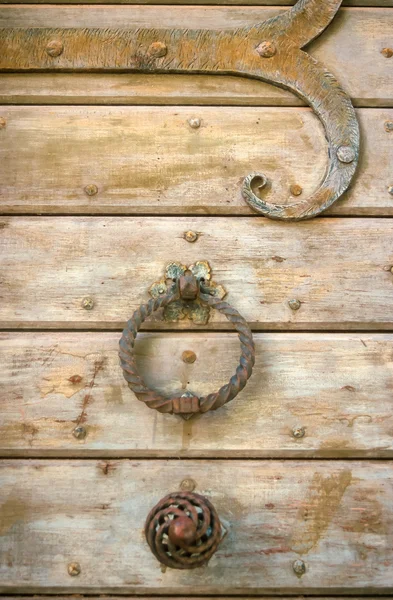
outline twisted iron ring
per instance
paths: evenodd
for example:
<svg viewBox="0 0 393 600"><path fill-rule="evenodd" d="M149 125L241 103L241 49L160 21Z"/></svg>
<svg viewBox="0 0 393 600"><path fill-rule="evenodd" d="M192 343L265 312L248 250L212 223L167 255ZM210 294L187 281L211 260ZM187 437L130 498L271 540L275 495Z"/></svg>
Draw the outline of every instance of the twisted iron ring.
<svg viewBox="0 0 393 600"><path fill-rule="evenodd" d="M210 289L204 286L189 272L179 278L175 286L166 294L158 298L153 298L138 308L126 325L121 337L119 355L123 374L130 388L134 392L138 399L144 402L149 407L164 413L179 414L186 418L197 413L204 413L210 410L216 410L236 397L239 392L244 388L251 375L255 360L255 349L251 331L245 319L229 304L211 295ZM148 316L160 309L181 298L188 300L197 298L203 303L223 313L234 326L238 333L241 349L240 361L235 373L227 384L223 385L218 391L201 397L188 393L181 395L176 394L165 396L149 388L139 374L134 353L135 342L139 329Z"/></svg>

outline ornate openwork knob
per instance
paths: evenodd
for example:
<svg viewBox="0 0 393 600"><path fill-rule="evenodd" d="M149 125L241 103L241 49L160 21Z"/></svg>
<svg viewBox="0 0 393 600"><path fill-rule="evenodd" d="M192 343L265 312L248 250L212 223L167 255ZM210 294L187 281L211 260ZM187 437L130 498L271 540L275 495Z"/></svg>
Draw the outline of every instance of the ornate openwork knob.
<svg viewBox="0 0 393 600"><path fill-rule="evenodd" d="M214 296L214 288L209 288L202 279L195 276L190 270L186 270L183 274L176 278L166 294L151 299L136 310L124 329L120 342L120 362L124 376L135 395L149 407L164 413L180 414L184 418L188 418L194 414L217 409L234 398L245 386L247 381L251 375L255 360L255 349L251 331L245 319L232 307L226 302ZM162 395L147 386L138 372L134 352L134 347L137 334L142 324L149 315L181 299L187 302L197 299L203 304L214 308L224 314L237 330L240 341L241 353L240 362L232 378L216 392L201 397L189 392L182 394L167 396Z"/></svg>
<svg viewBox="0 0 393 600"><path fill-rule="evenodd" d="M150 512L146 520L145 529L146 539L155 557L166 566L177 569L193 569L206 564L217 549L222 539L222 527L216 511L212 504L204 497L194 493L181 492L171 494L163 498Z"/></svg>

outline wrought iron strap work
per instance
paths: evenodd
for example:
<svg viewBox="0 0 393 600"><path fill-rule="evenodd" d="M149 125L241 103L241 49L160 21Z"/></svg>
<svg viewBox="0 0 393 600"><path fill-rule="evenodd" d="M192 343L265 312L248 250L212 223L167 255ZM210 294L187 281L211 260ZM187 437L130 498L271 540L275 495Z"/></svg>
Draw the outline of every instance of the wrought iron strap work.
<svg viewBox="0 0 393 600"><path fill-rule="evenodd" d="M204 413L210 410L216 410L236 397L245 386L252 373L255 360L255 351L252 333L245 319L230 305L214 295L214 289L204 285L190 270L188 270L176 280L167 292L160 297L152 298L136 310L124 329L120 342L120 362L124 376L130 388L141 401L145 402L147 406L163 413L180 414L185 420L198 413ZM240 362L235 373L228 383L224 385L216 392L200 397L190 392L165 396L149 388L139 374L134 353L134 347L137 334L142 324L148 316L160 309L164 308L180 299L186 302L191 302L197 299L203 304L213 308L224 314L237 330L240 341L241 353Z"/></svg>
<svg viewBox="0 0 393 600"><path fill-rule="evenodd" d="M146 539L154 555L162 564L175 569L191 569L203 566L207 563L217 549L222 539L222 528L217 512L207 498L196 493L184 492L176 492L163 498L150 512L145 522L145 533Z"/></svg>
<svg viewBox="0 0 393 600"><path fill-rule="evenodd" d="M309 198L302 200L291 198L275 203L258 196L255 192L258 188L263 196L267 180L264 174L256 173L246 176L242 188L242 196L254 210L270 218L285 220L298 220L314 217L333 204L349 186L357 167L359 151L359 127L351 101L332 74L301 48L319 35L330 23L340 6L342 0L298 0L296 5L280 15L253 26L219 31L199 29L98 29L56 28L6 29L0 30L0 70L118 71L156 73L184 73L233 75L265 81L292 91L311 106L324 125L329 149L329 163L323 180L319 187Z"/></svg>

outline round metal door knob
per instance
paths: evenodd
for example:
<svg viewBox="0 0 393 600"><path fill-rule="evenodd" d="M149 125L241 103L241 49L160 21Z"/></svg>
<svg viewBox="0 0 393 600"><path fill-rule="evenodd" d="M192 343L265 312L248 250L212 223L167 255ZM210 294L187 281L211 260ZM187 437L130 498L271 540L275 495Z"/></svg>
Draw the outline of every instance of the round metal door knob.
<svg viewBox="0 0 393 600"><path fill-rule="evenodd" d="M251 331L245 319L231 306L226 302L212 295L210 288L206 286L188 270L184 275L180 276L168 293L157 298L153 298L136 310L124 329L120 342L119 357L124 376L130 388L149 408L153 408L163 413L179 414L185 419L197 413L204 413L210 410L216 410L236 397L245 386L252 373L255 360L255 349ZM228 382L217 391L201 397L189 392L165 396L149 388L140 375L136 363L134 349L137 333L145 319L153 313L179 299L190 301L197 298L202 303L223 313L234 326L238 333L241 351L240 362L235 373Z"/></svg>
<svg viewBox="0 0 393 600"><path fill-rule="evenodd" d="M145 529L146 539L154 555L162 564L175 569L193 569L205 565L217 549L222 539L222 527L217 513L214 507L205 497L198 494L187 492L176 492L163 498L150 512L146 520Z"/></svg>

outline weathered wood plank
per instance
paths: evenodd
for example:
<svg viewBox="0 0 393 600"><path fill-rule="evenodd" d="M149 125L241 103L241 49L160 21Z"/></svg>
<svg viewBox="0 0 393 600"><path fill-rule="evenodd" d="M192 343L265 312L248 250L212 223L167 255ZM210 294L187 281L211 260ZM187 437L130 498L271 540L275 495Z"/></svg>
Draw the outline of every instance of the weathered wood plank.
<svg viewBox="0 0 393 600"><path fill-rule="evenodd" d="M296 0L204 0L173 0L170 4L193 5L232 5L239 6L243 5L272 6L289 6L295 4ZM374 7L393 7L393 0L343 0L342 6ZM15 0L11 3L10 0L0 0L0 4L48 4L65 4L70 5L75 4L79 4L81 0ZM141 0L111 0L111 5L122 4L139 4ZM104 4L108 4L108 0L85 0L84 4L97 5ZM168 4L168 0L145 0L145 5L154 4L152 5Z"/></svg>
<svg viewBox="0 0 393 600"><path fill-rule="evenodd" d="M391 62L381 54L381 50L391 43L391 32L393 25L393 12L386 8L344 8L321 38L310 46L311 54L320 59L339 79L356 104L375 106L391 106L393 101L393 84L391 76ZM213 7L189 6L186 11L180 6L110 6L86 6L82 8L70 6L15 6L3 6L0 18L0 27L104 27L120 28L135 27L200 27L202 22L204 28L219 29L256 24L284 9L264 7ZM196 104L204 94L208 87L208 96L213 95L227 97L233 87L233 78L217 80L212 76L197 81L194 88L186 84L186 94L194 93ZM160 95L160 79L145 79L146 83L139 89L149 97L159 97L165 102L165 95ZM258 92L255 82L245 80L236 84L242 95L250 96L256 103ZM176 85L178 89L178 102L182 100L182 85L177 78L169 95L172 103ZM288 102L288 96L278 91L277 102L283 97ZM262 103L266 88L261 86ZM138 76L137 82L142 82L142 77ZM143 101L141 94L138 101ZM159 86L154 90L155 83ZM145 89L150 84L150 90ZM28 82L26 78L28 96Z"/></svg>
<svg viewBox="0 0 393 600"><path fill-rule="evenodd" d="M106 596L102 594L99 596L88 596L88 600L130 600L131 596ZM234 596L192 596L193 600L232 600ZM29 596L20 596L15 595L11 596L3 596L1 600L31 600ZM191 596L167 596L165 600L188 600ZM71 596L63 596L52 596L52 600L75 600L73 595ZM332 600L331 596L314 596L312 600ZM242 600L254 600L259 596L242 596ZM43 596L35 595L35 600L48 600L48 596ZM276 600L278 596L263 596L264 600ZM295 600L294 596L281 596L281 600ZM157 600L157 596L144 596L144 600ZM351 600L363 600L363 596L351 596ZM369 596L369 600L381 600L381 596ZM347 596L334 596L335 600L343 600L347 598ZM385 596L385 600L391 600L392 596Z"/></svg>
<svg viewBox="0 0 393 600"><path fill-rule="evenodd" d="M88 596L88 600L129 600L134 596L106 596L100 593L100 596ZM192 596L193 600L232 600L234 596ZM14 595L10 596L3 596L1 600L31 600L30 596L21 596ZM63 596L52 596L52 600L75 600L74 595L70 596L61 595ZM190 596L167 596L165 600L189 600ZM313 600L332 600L331 596L313 596ZM242 600L254 600L259 596L241 596ZM281 600L295 600L297 596L281 596ZM48 600L48 596L40 596L35 594L35 600ZM264 600L276 600L278 596L263 596ZM144 596L144 600L157 600L157 596ZM351 596L351 600L363 600L363 596ZM381 600L381 596L369 596L369 600ZM347 598L347 596L334 596L335 600L343 600ZM391 600L392 596L385 596L383 600ZM80 599L83 600L83 595Z"/></svg>
<svg viewBox="0 0 393 600"><path fill-rule="evenodd" d="M120 461L40 461L6 460L1 462L2 536L0 570L0 591L17 593L62 592L87 593L236 594L280 592L285 593L391 593L393 586L393 547L390 541L393 529L393 470L390 462L312 461L184 461L178 460ZM196 491L210 497L229 532L207 567L186 572L167 570L163 573L143 538L142 528L149 509L163 496L178 489L185 478L196 481ZM306 562L306 573L299 579L292 570L293 561L299 558ZM66 566L73 561L80 563L81 571L79 577L69 577Z"/></svg>
<svg viewBox="0 0 393 600"><path fill-rule="evenodd" d="M240 190L243 177L252 172L264 172L272 183L266 199L289 198L292 184L302 185L304 195L311 194L323 178L327 162L327 149L322 127L310 109L279 108L145 107L124 108L120 107L2 107L0 111L6 125L0 132L2 143L0 150L0 183L1 209L2 213L179 214L255 214L243 200ZM388 189L393 184L390 169L393 159L393 133L386 130L385 122L393 120L393 109L358 110L362 131L362 161L353 186L327 213L337 215L393 215L393 201ZM199 129L190 128L188 120L197 116L202 121ZM85 190L88 185L97 186L97 193L90 197Z"/></svg>
<svg viewBox="0 0 393 600"><path fill-rule="evenodd" d="M391 330L393 325L392 265L393 261L393 221L389 219L322 219L300 223L281 223L258 217L217 218L211 217L150 217L3 217L0 222L0 244L2 259L0 326L4 328L105 328L120 329L136 308L148 299L149 286L162 277L167 264L176 261L189 265L199 260L209 260L214 278L229 291L227 299L239 310L254 329L344 329ZM185 319L177 324L167 322L158 314L148 323L150 328L183 328L198 327ZM213 311L208 328L231 329L225 317ZM183 239L187 230L198 232L198 240L192 244ZM84 310L81 300L91 296L95 304L92 310ZM301 302L300 310L292 310L287 302L294 297Z"/></svg>
<svg viewBox="0 0 393 600"><path fill-rule="evenodd" d="M289 92L275 86L261 82L231 76L134 74L64 73L1 73L0 78L0 104L40 104L137 105L213 105L300 106L305 105L300 99ZM364 100L358 99L353 103L361 107Z"/></svg>
<svg viewBox="0 0 393 600"><path fill-rule="evenodd" d="M373 334L256 334L256 364L253 376L240 396L220 410L189 421L150 410L136 399L125 383L118 362L118 333L5 333L0 335L0 383L2 391L2 416L0 430L0 456L208 457L393 457L393 401L391 391L391 357L393 349L393 335ZM230 377L238 360L239 342L234 334L183 334L145 334L137 344L138 364L145 380L150 386L168 393L190 390L200 395L216 390ZM197 358L193 364L185 364L181 358L185 350L194 352ZM74 439L73 429L82 424L88 434L82 440ZM294 437L293 428L304 428L305 435L301 438Z"/></svg>

